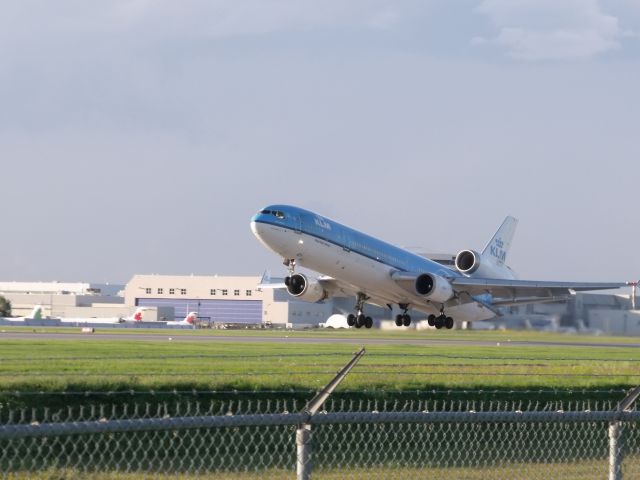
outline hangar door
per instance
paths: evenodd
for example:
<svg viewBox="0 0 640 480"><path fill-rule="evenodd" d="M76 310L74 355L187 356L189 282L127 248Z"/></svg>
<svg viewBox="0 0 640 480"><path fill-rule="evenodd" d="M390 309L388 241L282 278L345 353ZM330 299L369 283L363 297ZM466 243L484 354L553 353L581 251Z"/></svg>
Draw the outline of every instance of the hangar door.
<svg viewBox="0 0 640 480"><path fill-rule="evenodd" d="M165 299L141 298L136 300L136 306L163 307L174 307L176 320L181 320L186 316L188 312L197 312L199 317L213 322L228 323L235 323L258 324L262 322L262 300L215 300L204 299L200 300L196 299Z"/></svg>

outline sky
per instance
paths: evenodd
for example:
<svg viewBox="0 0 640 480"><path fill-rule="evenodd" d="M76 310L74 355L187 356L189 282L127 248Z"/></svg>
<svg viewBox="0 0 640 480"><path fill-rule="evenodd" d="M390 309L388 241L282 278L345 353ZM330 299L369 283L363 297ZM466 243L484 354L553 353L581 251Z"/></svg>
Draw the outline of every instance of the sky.
<svg viewBox="0 0 640 480"><path fill-rule="evenodd" d="M279 259L256 241L249 229L250 217L266 204L285 203L304 207L392 243L440 253L482 248L507 214L520 220L508 262L521 278L575 281L628 281L640 277L638 202L640 146L640 0L320 0L107 0L95 3L78 0L0 0L0 197L3 220L0 230L0 281L46 281L127 282L134 273L256 275L269 268L274 275L285 273Z"/></svg>

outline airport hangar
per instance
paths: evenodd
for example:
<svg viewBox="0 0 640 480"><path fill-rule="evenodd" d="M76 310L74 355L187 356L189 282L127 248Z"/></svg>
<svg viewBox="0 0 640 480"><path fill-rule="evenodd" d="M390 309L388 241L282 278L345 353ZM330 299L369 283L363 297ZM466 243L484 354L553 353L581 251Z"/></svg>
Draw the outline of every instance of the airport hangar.
<svg viewBox="0 0 640 480"><path fill-rule="evenodd" d="M134 275L126 286L105 284L46 282L0 282L0 294L12 302L14 316L27 316L35 305L42 305L44 316L85 319L98 318L124 318L132 315L137 308L144 307L143 322L181 320L190 312L197 312L201 322L209 326L233 325L274 326L297 328L316 327L335 314L346 315L354 309L354 298L336 298L317 304L297 300L282 289L258 289L261 276L139 275ZM517 329L525 328L548 329L563 327L594 330L615 334L640 335L640 314L627 292L613 295L580 293L565 302L534 304L506 309L504 317L499 317L487 325ZM373 317L376 324L386 326L394 323L385 321L393 318L397 312L367 304L367 314ZM425 316L414 311L414 317L417 321Z"/></svg>
<svg viewBox="0 0 640 480"><path fill-rule="evenodd" d="M11 302L13 316L28 316L36 305L42 306L44 317L89 320L93 318L129 318L139 306L143 308L143 322L182 320L190 312L196 312L201 323L213 325L276 325L303 328L324 322L334 311L334 302L315 304L293 299L286 291L275 289L258 289L262 276L230 276L164 275L134 275L126 285L117 285L90 283L48 282L0 282L0 294ZM354 299L342 299L350 312L354 303Z"/></svg>
<svg viewBox="0 0 640 480"><path fill-rule="evenodd" d="M173 310L176 320L182 319L190 312L196 312L201 322L214 326L222 324L231 325L262 325L311 327L323 322L333 313L333 302L319 303L310 303L293 299L287 292L281 289L258 289L262 276L207 276L135 275L126 286L124 293L125 303L132 309L139 307L157 308L160 315L164 306ZM147 318L147 312L143 312L143 319Z"/></svg>

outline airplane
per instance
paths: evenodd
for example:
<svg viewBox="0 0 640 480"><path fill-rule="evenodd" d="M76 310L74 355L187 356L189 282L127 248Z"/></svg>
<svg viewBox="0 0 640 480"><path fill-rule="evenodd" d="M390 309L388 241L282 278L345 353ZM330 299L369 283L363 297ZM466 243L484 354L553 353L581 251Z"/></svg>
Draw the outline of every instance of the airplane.
<svg viewBox="0 0 640 480"><path fill-rule="evenodd" d="M190 326L194 326L198 318L197 312L189 312L185 318L181 321L167 321L166 324L169 325L174 326L185 325Z"/></svg>
<svg viewBox="0 0 640 480"><path fill-rule="evenodd" d="M83 323L100 324L114 324L128 322L141 322L142 320L143 312L149 309L144 307L138 307L132 315L124 317L60 317L58 318L62 324L72 324L74 325Z"/></svg>
<svg viewBox="0 0 640 480"><path fill-rule="evenodd" d="M132 316L123 318L119 320L132 321L142 321L143 313L147 309L140 307L136 309L136 310Z"/></svg>
<svg viewBox="0 0 640 480"><path fill-rule="evenodd" d="M35 305L31 312L28 316L18 317L0 317L0 320L13 321L38 320L41 320L43 317L42 312L43 314L43 307L40 305Z"/></svg>
<svg viewBox="0 0 640 480"><path fill-rule="evenodd" d="M514 271L505 264L518 219L508 216L481 253L471 249L464 249L456 255L452 266L441 264L348 227L315 213L298 207L286 205L271 205L264 208L251 218L250 226L253 233L262 244L282 257L290 275L284 278L284 286L293 297L313 303L323 301L332 296L356 296L355 313L347 315L348 326L372 328L373 320L363 312L365 304L369 303L390 308L397 304L404 313L396 315L395 323L398 327L411 325L410 309L426 313L429 325L438 329L454 327L454 319L468 322L486 320L501 315L500 307L564 300L577 291L607 290L622 287L627 283L600 283L517 280ZM294 271L299 266L321 273L316 277Z"/></svg>

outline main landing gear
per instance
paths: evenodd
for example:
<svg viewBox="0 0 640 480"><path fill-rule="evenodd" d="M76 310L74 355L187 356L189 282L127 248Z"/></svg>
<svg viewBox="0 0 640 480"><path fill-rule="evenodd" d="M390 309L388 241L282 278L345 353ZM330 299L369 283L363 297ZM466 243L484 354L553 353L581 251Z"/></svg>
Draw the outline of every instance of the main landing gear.
<svg viewBox="0 0 640 480"><path fill-rule="evenodd" d="M372 318L364 315L363 310L364 304L369 297L362 293L357 293L357 300L355 308L356 310L356 314L349 314L347 317L347 322L349 326L354 326L358 329L364 327L368 329L372 328L373 324Z"/></svg>
<svg viewBox="0 0 640 480"><path fill-rule="evenodd" d="M396 315L395 322L396 326L400 327L403 326L407 327L410 326L411 322L411 316L407 313L408 309L408 305L404 304L400 304L399 306L403 309L403 313L401 314Z"/></svg>
<svg viewBox="0 0 640 480"><path fill-rule="evenodd" d="M437 329L442 329L443 327L447 329L452 329L454 325L454 319L445 315L443 310L441 310L440 315L437 316L432 314L428 316L428 322L429 326L435 327Z"/></svg>
<svg viewBox="0 0 640 480"><path fill-rule="evenodd" d="M287 268L289 272L289 276L292 276L295 272L296 260L294 259L284 258L283 263Z"/></svg>

